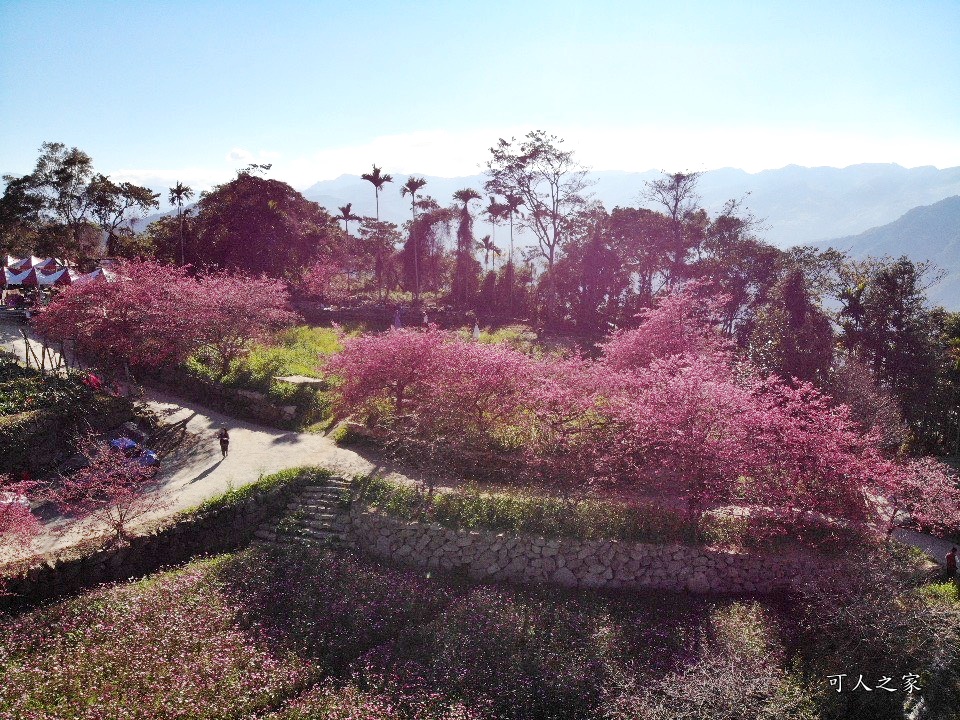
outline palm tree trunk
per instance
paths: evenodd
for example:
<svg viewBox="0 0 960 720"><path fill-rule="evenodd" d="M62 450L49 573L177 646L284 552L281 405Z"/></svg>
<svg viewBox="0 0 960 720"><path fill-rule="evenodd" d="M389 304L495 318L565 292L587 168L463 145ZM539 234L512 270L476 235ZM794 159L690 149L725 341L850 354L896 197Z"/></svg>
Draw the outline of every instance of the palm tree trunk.
<svg viewBox="0 0 960 720"><path fill-rule="evenodd" d="M415 223L416 219L415 204L415 194L412 194L412 209L413 223L411 227L411 238L413 242L415 279L415 287L414 300L419 302L420 290L419 263L419 244L416 232Z"/></svg>
<svg viewBox="0 0 960 720"><path fill-rule="evenodd" d="M185 265L184 243L183 238L183 225L182 204L178 202L178 215L179 229L180 251L180 258L181 266Z"/></svg>

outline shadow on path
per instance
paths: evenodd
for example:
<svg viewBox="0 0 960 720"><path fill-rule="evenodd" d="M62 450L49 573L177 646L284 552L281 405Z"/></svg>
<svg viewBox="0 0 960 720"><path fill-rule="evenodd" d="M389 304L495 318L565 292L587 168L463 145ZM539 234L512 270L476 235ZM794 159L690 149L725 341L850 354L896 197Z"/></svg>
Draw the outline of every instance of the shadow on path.
<svg viewBox="0 0 960 720"><path fill-rule="evenodd" d="M220 458L211 466L184 484L192 484L205 478L217 469L224 460L226 458Z"/></svg>

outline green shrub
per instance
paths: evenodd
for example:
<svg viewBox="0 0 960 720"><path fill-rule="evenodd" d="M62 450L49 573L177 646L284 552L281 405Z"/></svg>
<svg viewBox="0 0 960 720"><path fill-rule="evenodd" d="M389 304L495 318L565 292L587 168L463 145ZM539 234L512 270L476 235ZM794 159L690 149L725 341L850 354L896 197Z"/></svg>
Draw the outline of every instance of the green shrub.
<svg viewBox="0 0 960 720"><path fill-rule="evenodd" d="M358 433L354 425L348 422L341 422L331 433L331 439L338 445L348 445L367 442L368 438L362 434Z"/></svg>
<svg viewBox="0 0 960 720"><path fill-rule="evenodd" d="M257 496L271 494L285 487L298 488L317 482L321 482L332 476L328 470L316 467L299 467L280 471L266 476L262 476L255 482L236 488L231 488L219 495L204 501L196 507L181 511L180 516L213 512L243 504L252 498Z"/></svg>
<svg viewBox="0 0 960 720"><path fill-rule="evenodd" d="M435 522L448 527L467 529L486 529L552 537L572 537L584 539L606 538L650 542L689 542L692 536L689 526L681 516L668 510L651 506L631 505L599 500L588 500L572 503L560 498L530 493L484 493L475 488L467 488L450 492L425 493L419 487L371 476L356 478L354 492L357 499L389 514L411 520Z"/></svg>
<svg viewBox="0 0 960 720"><path fill-rule="evenodd" d="M225 376L219 378L210 360L201 352L189 359L186 364L189 371L200 378L221 383L226 386L270 392L272 380L275 376L300 375L318 378L322 376L318 369L322 356L333 354L340 349L338 333L335 329L310 326L297 326L279 333L273 345L254 344L246 356L234 362Z"/></svg>
<svg viewBox="0 0 960 720"><path fill-rule="evenodd" d="M919 590L922 596L930 601L942 603L960 605L960 586L955 581L949 580L944 582L930 583L922 586Z"/></svg>

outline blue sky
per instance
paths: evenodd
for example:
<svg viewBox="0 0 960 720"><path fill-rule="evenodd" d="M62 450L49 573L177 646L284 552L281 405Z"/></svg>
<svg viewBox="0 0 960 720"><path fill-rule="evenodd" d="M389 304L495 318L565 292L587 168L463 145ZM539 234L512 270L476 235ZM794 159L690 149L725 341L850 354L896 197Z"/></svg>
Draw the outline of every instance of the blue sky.
<svg viewBox="0 0 960 720"><path fill-rule="evenodd" d="M699 169L732 166L754 171L790 164L843 166L863 161L946 167L960 165L960 2L548 2L185 2L58 2L0 0L0 172L28 173L44 140L58 140L91 153L98 171L160 187L180 179L199 189L227 180L247 162L274 162L273 176L300 187L347 172L362 173L375 161L389 171L452 176L478 173L495 139L542 127L565 138L580 160L598 170Z"/></svg>

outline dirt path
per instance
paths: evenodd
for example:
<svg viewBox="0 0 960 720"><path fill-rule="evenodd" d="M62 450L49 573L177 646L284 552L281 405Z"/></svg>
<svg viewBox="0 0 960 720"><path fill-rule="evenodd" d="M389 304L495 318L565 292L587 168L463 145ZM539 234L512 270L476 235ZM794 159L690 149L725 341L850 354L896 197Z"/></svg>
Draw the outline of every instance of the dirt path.
<svg viewBox="0 0 960 720"><path fill-rule="evenodd" d="M892 536L900 542L911 545L920 549L929 555L941 565L945 565L945 557L951 548L956 546L956 543L928 534L901 528L893 530Z"/></svg>
<svg viewBox="0 0 960 720"><path fill-rule="evenodd" d="M352 451L337 447L328 436L280 430L237 419L162 392L146 389L144 401L167 424L183 423L183 443L162 461L159 491L168 502L164 510L142 519L144 524L196 505L227 490L254 482L262 475L302 465L321 466L346 475L376 471L407 479L392 468L381 466L374 455L366 457ZM54 518L47 523L45 532L27 549L17 551L16 555L50 553L73 546L97 530L87 525ZM20 327L0 322L0 348L14 352L22 359L25 353L24 342L19 333ZM231 439L228 456L222 459L216 432L222 426L228 427Z"/></svg>

